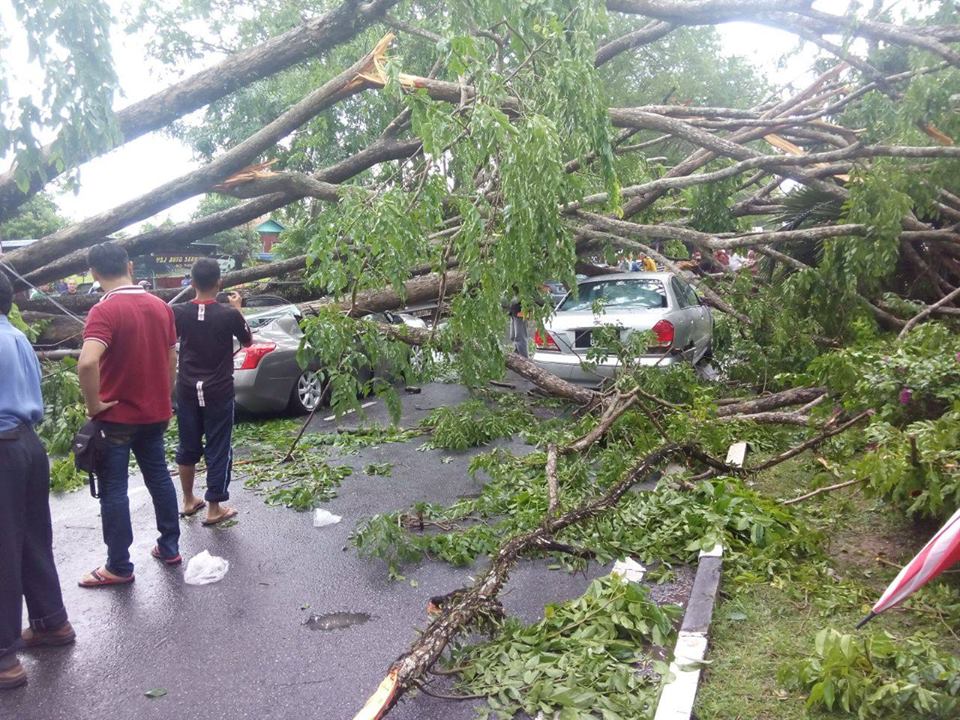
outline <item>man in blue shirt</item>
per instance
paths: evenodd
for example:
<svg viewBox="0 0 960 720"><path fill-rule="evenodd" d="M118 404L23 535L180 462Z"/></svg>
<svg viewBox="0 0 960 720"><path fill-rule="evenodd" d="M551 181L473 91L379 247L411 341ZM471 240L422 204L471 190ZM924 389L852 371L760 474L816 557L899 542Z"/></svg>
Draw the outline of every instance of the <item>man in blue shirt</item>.
<svg viewBox="0 0 960 720"><path fill-rule="evenodd" d="M27 338L9 322L8 315L12 306L13 288L5 273L0 269L0 378L4 378L0 386L0 690L15 688L27 683L27 676L14 650L20 645L30 648L48 645L66 645L74 642L75 634L67 618L52 550L52 532L49 502L49 462L44 448L33 428L43 417L39 364ZM27 604L29 627L21 632L23 598Z"/></svg>

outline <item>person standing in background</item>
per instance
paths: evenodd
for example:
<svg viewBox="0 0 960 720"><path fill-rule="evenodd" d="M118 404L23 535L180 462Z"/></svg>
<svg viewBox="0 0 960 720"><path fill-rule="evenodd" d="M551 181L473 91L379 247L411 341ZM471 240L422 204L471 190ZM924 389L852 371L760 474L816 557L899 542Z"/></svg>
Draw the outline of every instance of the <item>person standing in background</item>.
<svg viewBox="0 0 960 720"><path fill-rule="evenodd" d="M232 466L232 430L234 422L233 345L234 337L244 348L252 343L251 331L240 311L241 299L238 293L229 293L229 305L221 305L215 300L220 287L221 271L216 259L200 258L192 267L191 282L196 294L194 301L174 306L177 335L180 340L180 356L177 386L177 412L179 443L176 457L183 494L181 517L194 515L209 503L204 526L216 525L237 515L237 510L221 504L228 500ZM205 502L194 495L195 468L202 455L207 464Z"/></svg>
<svg viewBox="0 0 960 720"><path fill-rule="evenodd" d="M16 688L27 683L27 675L15 652L18 643L29 649L46 645L68 645L75 641L75 633L67 617L52 550L52 528L49 501L49 464L46 452L33 428L43 417L39 364L32 347L24 334L12 326L8 318L12 306L13 288L7 276L0 270L0 390L0 690ZM23 598L27 605L29 627L21 632Z"/></svg>

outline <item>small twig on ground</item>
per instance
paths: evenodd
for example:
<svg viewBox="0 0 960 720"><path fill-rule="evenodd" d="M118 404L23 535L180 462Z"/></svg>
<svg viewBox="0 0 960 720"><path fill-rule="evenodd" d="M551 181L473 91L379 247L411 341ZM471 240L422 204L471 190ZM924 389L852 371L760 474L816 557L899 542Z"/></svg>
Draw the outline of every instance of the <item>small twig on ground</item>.
<svg viewBox="0 0 960 720"><path fill-rule="evenodd" d="M459 701L485 699L488 695L478 694L469 695L449 694L441 693L427 689L426 683L421 683L416 686L420 691L429 696L440 699Z"/></svg>
<svg viewBox="0 0 960 720"><path fill-rule="evenodd" d="M556 512L558 505L558 484L557 475L558 453L557 447L555 443L549 443L547 450L547 456L545 472L548 489L548 509L547 518L552 517Z"/></svg>
<svg viewBox="0 0 960 720"><path fill-rule="evenodd" d="M853 485L865 481L864 477L855 479L819 488L813 491L797 497L779 501L784 505L791 505L809 499L818 495Z"/></svg>
<svg viewBox="0 0 960 720"><path fill-rule="evenodd" d="M516 389L517 386L514 384L495 380L491 380L487 382L492 386L499 387L509 389Z"/></svg>
<svg viewBox="0 0 960 720"><path fill-rule="evenodd" d="M876 413L872 408L858 414L848 421L827 431L756 466L748 468L748 472L758 472L767 469L783 462L811 448L818 446L830 438L844 431Z"/></svg>
<svg viewBox="0 0 960 720"><path fill-rule="evenodd" d="M614 423L637 401L638 388L625 395L619 394L607 407L596 426L580 438L562 449L562 454L580 453L585 451L607 432Z"/></svg>
<svg viewBox="0 0 960 720"><path fill-rule="evenodd" d="M283 463L289 462L293 460L293 453L310 423L313 419L317 411L322 404L318 401L315 407L309 413L287 452L281 461Z"/></svg>

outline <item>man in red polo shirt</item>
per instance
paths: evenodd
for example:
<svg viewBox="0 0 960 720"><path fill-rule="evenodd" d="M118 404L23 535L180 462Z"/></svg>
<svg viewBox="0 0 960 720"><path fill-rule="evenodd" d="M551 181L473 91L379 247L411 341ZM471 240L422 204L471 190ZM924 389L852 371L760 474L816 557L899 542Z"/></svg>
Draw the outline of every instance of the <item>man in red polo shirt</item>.
<svg viewBox="0 0 960 720"><path fill-rule="evenodd" d="M89 416L101 422L104 438L97 462L103 534L107 549L107 562L79 580L82 587L97 587L134 582L134 574L129 549L133 539L128 497L128 459L132 450L154 505L159 537L151 555L168 565L180 564L178 502L164 454L163 433L172 414L171 389L176 370L176 337L173 314L167 305L132 282L132 266L124 248L111 241L92 247L88 255L93 278L101 284L104 294L88 315L78 367L79 379Z"/></svg>

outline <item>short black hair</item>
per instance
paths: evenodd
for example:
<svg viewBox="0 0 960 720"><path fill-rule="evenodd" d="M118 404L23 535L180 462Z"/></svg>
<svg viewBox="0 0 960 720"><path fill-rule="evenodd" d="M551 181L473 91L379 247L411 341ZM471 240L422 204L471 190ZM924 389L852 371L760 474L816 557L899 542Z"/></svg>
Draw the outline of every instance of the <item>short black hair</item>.
<svg viewBox="0 0 960 720"><path fill-rule="evenodd" d="M6 273L0 270L0 315L8 315L12 307L12 301L14 292L12 284Z"/></svg>
<svg viewBox="0 0 960 720"><path fill-rule="evenodd" d="M88 263L91 269L95 270L100 276L106 279L112 279L124 276L128 273L129 258L125 249L115 242L104 242L90 248L88 255Z"/></svg>
<svg viewBox="0 0 960 720"><path fill-rule="evenodd" d="M209 258L200 258L194 262L191 271L191 278L193 283L197 289L203 292L207 292L215 289L221 278L221 272L219 264L215 259Z"/></svg>

